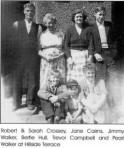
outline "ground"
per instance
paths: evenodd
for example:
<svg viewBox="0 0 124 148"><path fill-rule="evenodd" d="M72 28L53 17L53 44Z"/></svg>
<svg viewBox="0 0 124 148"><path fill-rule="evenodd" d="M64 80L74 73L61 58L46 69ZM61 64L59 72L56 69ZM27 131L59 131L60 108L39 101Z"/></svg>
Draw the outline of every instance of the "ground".
<svg viewBox="0 0 124 148"><path fill-rule="evenodd" d="M114 72L112 68L110 71L110 78L108 82L109 87L110 99L108 100L110 104L110 123L124 123L124 71L117 68L118 69L114 69ZM12 109L13 108L12 97L4 97L6 96L4 92L5 88L4 90L5 87L2 86L1 89L1 122L4 123L47 123L47 120L46 122L45 117L42 111L38 112L40 113L36 115L33 115L33 112L36 110L31 111L29 110L25 107L13 112ZM25 101L25 95L22 100Z"/></svg>

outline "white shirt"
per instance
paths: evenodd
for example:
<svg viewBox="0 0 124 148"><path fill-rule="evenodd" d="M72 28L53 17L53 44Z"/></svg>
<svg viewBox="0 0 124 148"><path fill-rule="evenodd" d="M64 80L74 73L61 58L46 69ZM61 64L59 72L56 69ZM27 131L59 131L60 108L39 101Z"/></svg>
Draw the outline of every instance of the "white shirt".
<svg viewBox="0 0 124 148"><path fill-rule="evenodd" d="M29 22L26 20L25 20L27 31L29 35L31 28L32 22L33 21Z"/></svg>
<svg viewBox="0 0 124 148"><path fill-rule="evenodd" d="M75 25L77 33L80 35L82 30L81 28L76 25Z"/></svg>
<svg viewBox="0 0 124 148"><path fill-rule="evenodd" d="M107 38L105 29L104 22L101 24L98 22L96 22L97 24L100 36L102 47L103 48L108 48Z"/></svg>

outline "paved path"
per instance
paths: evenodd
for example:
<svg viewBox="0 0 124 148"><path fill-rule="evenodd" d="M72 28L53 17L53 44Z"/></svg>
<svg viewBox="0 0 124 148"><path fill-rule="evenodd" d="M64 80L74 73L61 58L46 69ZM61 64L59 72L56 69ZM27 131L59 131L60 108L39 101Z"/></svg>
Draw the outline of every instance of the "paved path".
<svg viewBox="0 0 124 148"><path fill-rule="evenodd" d="M1 92L3 92L1 95L1 122L4 123L47 123L47 121L46 121L43 113L41 110L38 115L33 115L34 109L33 111L29 111L26 107L24 108L22 108L14 112L12 110L13 107L12 102L12 98L7 98L3 96L4 93L3 87L1 87ZM112 96L113 101L114 99L114 104L112 104L112 106L110 110L111 114L111 123L124 123L124 73L122 72L118 72L118 70L116 74L116 72L112 72L111 78L109 82L110 91Z"/></svg>

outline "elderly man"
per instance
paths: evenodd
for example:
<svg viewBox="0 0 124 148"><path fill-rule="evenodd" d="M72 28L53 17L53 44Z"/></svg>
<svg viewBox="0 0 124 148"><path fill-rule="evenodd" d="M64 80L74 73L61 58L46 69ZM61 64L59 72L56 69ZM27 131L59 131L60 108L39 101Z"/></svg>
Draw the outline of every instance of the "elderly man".
<svg viewBox="0 0 124 148"><path fill-rule="evenodd" d="M24 20L14 22L13 26L14 30L14 36L13 40L14 44L15 66L14 77L14 100L15 110L21 107L23 91L23 88L26 88L26 103L29 110L33 110L35 108L34 104L36 97L38 87L39 67L39 63L38 48L38 42L37 38L38 34L38 30L39 26L35 23L33 22L33 18L35 14L35 8L33 4L31 3L26 3L24 6L24 13L25 17Z"/></svg>

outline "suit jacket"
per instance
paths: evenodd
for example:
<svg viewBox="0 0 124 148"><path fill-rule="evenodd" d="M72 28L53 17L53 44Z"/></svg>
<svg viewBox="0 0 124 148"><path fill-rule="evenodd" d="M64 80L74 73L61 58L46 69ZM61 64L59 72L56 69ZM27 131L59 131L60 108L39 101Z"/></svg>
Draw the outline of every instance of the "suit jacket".
<svg viewBox="0 0 124 148"><path fill-rule="evenodd" d="M54 95L57 95L60 101L64 101L64 100L68 99L69 96L67 92L66 86L63 84L62 85L60 84L56 87L54 88L56 89L52 89L52 88L48 83L47 85L43 87L43 88L38 91L38 96L43 99L46 100L50 100L48 99Z"/></svg>
<svg viewBox="0 0 124 148"><path fill-rule="evenodd" d="M90 51L90 54L100 53L101 55L102 50L101 41L99 32L97 24L96 23L92 25L91 28L92 35L93 39L93 48L90 48L94 50ZM109 22L104 21L106 22L104 22L107 39L107 41L109 48L110 49L111 49L114 41L114 35L112 27L112 24Z"/></svg>
<svg viewBox="0 0 124 148"><path fill-rule="evenodd" d="M17 63L21 64L22 65L24 64L29 66L32 65L32 66L35 65L36 62L38 58L38 49L37 51L38 45L37 35L38 31L38 25L36 23L32 22L31 31L30 29L29 35L27 32L26 25L24 20L20 21L19 20L17 28L15 29L15 33L13 39L14 37L15 47L15 54Z"/></svg>

